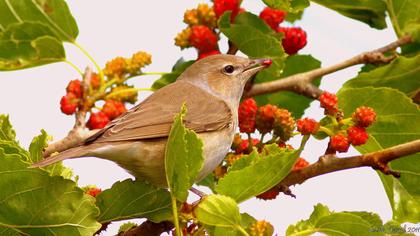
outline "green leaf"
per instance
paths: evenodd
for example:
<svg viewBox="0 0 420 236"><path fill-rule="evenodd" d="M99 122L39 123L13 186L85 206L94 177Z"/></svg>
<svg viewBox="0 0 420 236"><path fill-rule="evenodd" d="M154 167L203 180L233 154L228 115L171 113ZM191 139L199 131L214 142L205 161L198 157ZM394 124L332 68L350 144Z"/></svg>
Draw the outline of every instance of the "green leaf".
<svg viewBox="0 0 420 236"><path fill-rule="evenodd" d="M32 163L36 163L42 160L43 158L42 151L43 153L44 148L48 146L48 141L49 137L45 130L41 130L41 135L34 137L31 143L29 148L30 158L30 162Z"/></svg>
<svg viewBox="0 0 420 236"><path fill-rule="evenodd" d="M78 34L78 28L74 18L71 14L69 8L64 0L15 0L11 1L5 0L0 0L0 32L6 30L11 24L22 23L38 23L48 28L55 35L53 36L61 41L74 42Z"/></svg>
<svg viewBox="0 0 420 236"><path fill-rule="evenodd" d="M167 73L163 75L158 79L154 82L151 88L154 90L157 90L171 83L175 82L178 77L191 65L195 62L194 60L186 61L185 62L183 58L180 58L176 63L172 69L172 73Z"/></svg>
<svg viewBox="0 0 420 236"><path fill-rule="evenodd" d="M206 231L209 235L220 236L243 236L243 233L236 230L237 229L231 228L221 227L215 226L205 225ZM243 229L246 229L249 233L249 229L251 225L257 221L255 218L250 215L246 213L241 213L241 225Z"/></svg>
<svg viewBox="0 0 420 236"><path fill-rule="evenodd" d="M0 148L0 225L24 234L31 235L71 235L92 236L101 226L95 219L99 212L94 203L94 198L84 194L82 190L77 187L73 181L66 180L61 177L51 177L47 172L37 169L29 169L29 164L23 162L18 154L6 154Z"/></svg>
<svg viewBox="0 0 420 236"><path fill-rule="evenodd" d="M329 235L386 235L382 232L374 232L375 229L382 227L382 221L377 214L365 212L332 212L325 206L321 204L317 204L309 219L300 221L294 225L289 226L286 232L286 236L293 236L297 235L301 236L306 235L311 235L317 232Z"/></svg>
<svg viewBox="0 0 420 236"><path fill-rule="evenodd" d="M235 201L240 202L244 201L252 197L260 194L270 189L281 181L291 170L299 155L302 150L295 150L281 149L275 144L265 146L266 150L258 157L249 163L250 165L237 170L231 170L221 179L220 179L216 188L216 192L228 196L232 197Z"/></svg>
<svg viewBox="0 0 420 236"><path fill-rule="evenodd" d="M382 29L386 28L385 16L386 6L385 1L381 0L342 0L338 1L334 0L310 0L319 4L338 12L339 13L350 18L363 22L367 24L371 27L378 29Z"/></svg>
<svg viewBox="0 0 420 236"><path fill-rule="evenodd" d="M28 162L30 163L34 163L38 162L43 159L43 152L44 148L48 146L48 141L50 137L46 132L45 130L41 130L41 135L34 137L30 145L29 149L29 153ZM63 162L59 162L45 167L42 167L42 169L50 173L51 176L61 176L67 179L71 179L74 175L72 169L66 167L61 163Z"/></svg>
<svg viewBox="0 0 420 236"><path fill-rule="evenodd" d="M98 218L98 221L103 223L112 221L139 218L146 218L154 222L158 222L170 219L171 217L171 204L170 195L167 190L158 188L154 186L144 182L128 179L121 182L117 182L109 189L105 190L97 196L97 201L96 203L100 210L100 214Z"/></svg>
<svg viewBox="0 0 420 236"><path fill-rule="evenodd" d="M224 35L237 46L239 50L251 58L270 58L274 63L268 68L258 73L256 79L258 81L265 81L261 78L269 77L272 78L276 78L280 76L281 69L283 68L283 63L286 57L280 41L281 37L280 34L275 34L275 32L268 28L266 24L257 16L250 13L240 13L235 19L235 23L231 25L230 18L230 11L221 16L219 20L219 28Z"/></svg>
<svg viewBox="0 0 420 236"><path fill-rule="evenodd" d="M286 109L290 111L294 118L298 119L304 114L304 110L309 107L310 103L314 100L292 92L284 91L275 93L257 96L255 98L259 105L269 104L273 104ZM285 64L284 69L280 77L281 78L308 71L320 68L321 62L316 59L310 55L293 55L295 56L290 56L285 60ZM263 82L270 81L274 79L279 79L274 77L260 77L260 80L257 82ZM315 85L319 86L320 82L320 78L315 81Z"/></svg>
<svg viewBox="0 0 420 236"><path fill-rule="evenodd" d="M10 124L9 116L1 114L0 115L0 140L13 141L15 140L16 134L12 127L11 122Z"/></svg>
<svg viewBox="0 0 420 236"><path fill-rule="evenodd" d="M205 178L198 182L197 185L205 186L209 188L212 192L214 192L215 184L215 177L213 172L209 174L205 177Z"/></svg>
<svg viewBox="0 0 420 236"><path fill-rule="evenodd" d="M341 90L338 94L340 108L342 108L346 116L350 116L355 109L360 106L368 106L373 108L377 114L376 122L372 126L368 128L369 140L365 145L356 147L362 154L379 150L414 140L420 139L420 127L418 124L420 120L420 111L417 105L402 93L397 90L389 88L378 88L366 87L364 88L349 88ZM405 221L416 222L420 221L420 190L417 185L420 181L420 167L418 164L420 160L420 153L419 153L392 161L389 165L392 169L401 172L401 176L398 180L380 175L389 199L394 214L393 218L402 222Z"/></svg>
<svg viewBox="0 0 420 236"><path fill-rule="evenodd" d="M193 211L198 221L206 225L216 226L215 231L222 230L220 231L227 230L232 232L224 235L235 235L237 231L245 231L241 225L241 215L238 207L236 202L231 198L226 196L220 195L209 195L202 200ZM214 233L216 234L220 235L220 233Z"/></svg>
<svg viewBox="0 0 420 236"><path fill-rule="evenodd" d="M420 4L418 0L387 0L386 3L388 7L388 12L395 31L398 37L400 37L408 33L413 35L417 42L420 42L420 36L419 38L420 30Z"/></svg>
<svg viewBox="0 0 420 236"><path fill-rule="evenodd" d="M19 144L15 141L8 141L0 140L0 149L6 154L17 154L23 161L28 162L29 160L29 154L26 150L19 146Z"/></svg>
<svg viewBox="0 0 420 236"><path fill-rule="evenodd" d="M203 151L203 144L195 132L186 128L183 124L183 118L187 112L187 108L184 104L180 113L176 115L169 135L165 153L165 167L167 180L171 193L180 201L186 201L188 195L188 191L194 183L198 174L202 167L204 162Z"/></svg>
<svg viewBox="0 0 420 236"><path fill-rule="evenodd" d="M404 93L408 96L413 96L420 88L420 55L416 56L417 57L408 58L401 56L396 59L389 64L369 71L365 73L361 73L356 77L348 81L343 85L343 89L349 88L376 87L388 87L392 88L397 89Z"/></svg>
<svg viewBox="0 0 420 236"><path fill-rule="evenodd" d="M301 11L310 5L309 0L263 0L264 3L268 6L272 8L285 10L289 12L295 13Z"/></svg>
<svg viewBox="0 0 420 236"><path fill-rule="evenodd" d="M25 22L27 23L22 23L12 24L7 27L4 32L0 33L0 70L14 70L37 66L55 62L62 61L65 59L65 54L62 42L54 36L53 32L47 27L39 23Z"/></svg>

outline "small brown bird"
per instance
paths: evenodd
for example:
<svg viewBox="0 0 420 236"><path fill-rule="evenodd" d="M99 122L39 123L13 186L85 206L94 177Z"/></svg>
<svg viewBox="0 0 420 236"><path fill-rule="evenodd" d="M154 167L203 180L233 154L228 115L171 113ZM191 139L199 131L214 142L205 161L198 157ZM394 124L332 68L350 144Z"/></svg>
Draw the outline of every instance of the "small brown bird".
<svg viewBox="0 0 420 236"><path fill-rule="evenodd" d="M197 133L204 143L203 149L205 161L197 180L201 179L214 170L228 152L233 140L234 134L238 124L237 109L247 80L264 68L268 67L272 61L268 59L249 59L231 55L215 55L199 60L184 71L175 82L158 90L142 102L110 123L105 127L76 147L67 150L33 165L33 167L43 167L65 159L91 156L114 161L134 176L148 181L158 186L166 186L164 159L165 147L175 114L179 113L181 106L185 102L188 110L184 120L185 126Z"/></svg>

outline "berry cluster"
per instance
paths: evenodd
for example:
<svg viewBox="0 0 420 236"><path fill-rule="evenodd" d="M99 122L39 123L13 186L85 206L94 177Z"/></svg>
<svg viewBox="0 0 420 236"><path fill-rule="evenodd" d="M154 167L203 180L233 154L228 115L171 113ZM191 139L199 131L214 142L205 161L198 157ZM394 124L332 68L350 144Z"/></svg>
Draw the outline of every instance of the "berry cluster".
<svg viewBox="0 0 420 236"><path fill-rule="evenodd" d="M257 221L250 226L250 236L272 236L274 232L274 227L268 222L263 220L261 221Z"/></svg>
<svg viewBox="0 0 420 236"><path fill-rule="evenodd" d="M97 195L98 195L103 191L95 186L86 186L88 187L84 187L83 189L85 193L92 196L93 197L97 197Z"/></svg>
<svg viewBox="0 0 420 236"><path fill-rule="evenodd" d="M283 148L294 149L286 143L291 137L299 133L305 136L313 136L318 139L330 138L328 150L331 152L346 152L350 145L357 146L365 144L368 138L366 128L374 123L376 116L375 111L371 108L362 106L356 109L350 118L342 119L343 115L338 106L338 100L336 95L328 92L323 92L319 98L321 108L323 108L326 116L319 122L310 118L302 118L296 121L288 110L269 104L258 106L256 102L253 98L245 99L239 106L238 111L239 131L246 134L247 138L243 139L240 134L236 134L232 146L232 152L228 153L222 163L218 166L214 172L215 180L222 178L233 164L244 156L249 154L253 151L264 152L264 145L276 143L279 148ZM275 199L279 195L280 189L274 186L273 188L255 197L265 200ZM299 171L311 164L303 158L299 157L291 171ZM253 137L257 130L261 135L259 139ZM265 141L263 138L269 136L271 140ZM295 133L295 128L298 133Z"/></svg>
<svg viewBox="0 0 420 236"><path fill-rule="evenodd" d="M284 20L287 13L286 11L269 8L268 6L260 13L259 17L263 20L275 31L283 34L282 45L284 49L287 54L291 55L295 54L307 44L307 37L306 32L299 27L281 27L280 25Z"/></svg>
<svg viewBox="0 0 420 236"><path fill-rule="evenodd" d="M218 166L214 172L216 179L222 178L226 173L230 166L245 155L249 154L255 149L259 152L263 152L265 144L277 143L279 148L284 148L293 149L290 145L286 145L286 142L294 135L293 132L295 128L295 121L291 114L288 110L269 104L259 107L254 99L250 98L245 100L239 105L238 112L238 119L240 132L245 133L249 137L246 139L242 139L240 134L236 134L232 146L232 152L227 154L222 164ZM279 192L279 188L273 188L255 197L265 200L275 199ZM293 169L296 170L302 168L310 164L301 157ZM250 135L257 131L261 134L260 139L252 138ZM267 141L264 141L264 137L270 135L271 139Z"/></svg>
<svg viewBox="0 0 420 236"><path fill-rule="evenodd" d="M364 145L367 141L369 136L366 130L367 127L373 124L376 118L376 113L372 108L363 106L356 109L350 118L342 119L343 114L340 114L340 111L338 107L338 100L335 94L324 92L319 97L320 104L328 118L327 122L322 129L330 138L329 147L331 151L343 152L347 152L350 145L357 146Z"/></svg>
<svg viewBox="0 0 420 236"><path fill-rule="evenodd" d="M106 63L105 67L102 71L105 76L102 80L97 73L92 73L89 81L74 80L70 81L66 89L66 95L61 98L60 103L60 108L63 113L68 115L72 115L78 111L82 111L91 114L86 124L89 129L100 129L104 127L111 121L127 111L124 103L129 103L134 104L137 100L137 90L132 86L127 85L126 82L131 77L142 74L141 69L145 66L151 64L151 55L141 51L134 54L129 58L117 57ZM105 102L102 108L97 108L95 103L102 100ZM99 110L96 113L93 109Z"/></svg>
<svg viewBox="0 0 420 236"><path fill-rule="evenodd" d="M175 45L179 46L182 49L190 47L195 47L198 52L198 59L201 59L207 56L218 54L220 54L218 47L218 42L219 38L215 32L215 28L217 27L217 20L218 16L217 13L220 13L221 9L216 7L212 8L206 4L199 4L197 8L188 10L184 14L184 22L189 26L178 34L175 39ZM215 0L215 7L217 2L219 2Z"/></svg>
<svg viewBox="0 0 420 236"><path fill-rule="evenodd" d="M245 11L245 9L240 8L241 0L213 0L213 8L206 4L200 4L194 9L187 10L184 14L184 22L189 26L175 36L175 45L179 46L182 49L192 47L196 48L198 52L198 56L197 61L211 55L220 54L218 43L219 38L217 32L218 28L217 23L218 18L227 11L231 11L231 21L233 22L238 14ZM276 32L283 34L282 44L284 49L287 54L291 55L295 54L306 45L307 41L305 31L298 27L281 27L280 25L284 20L287 14L286 11L274 9L267 7L260 12L259 17L264 21Z"/></svg>

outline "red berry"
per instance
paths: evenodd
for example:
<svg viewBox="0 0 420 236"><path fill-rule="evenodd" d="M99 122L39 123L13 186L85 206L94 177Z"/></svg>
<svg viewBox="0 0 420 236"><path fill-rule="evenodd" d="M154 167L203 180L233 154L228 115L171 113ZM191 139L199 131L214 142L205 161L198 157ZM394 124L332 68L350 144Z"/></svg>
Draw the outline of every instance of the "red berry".
<svg viewBox="0 0 420 236"><path fill-rule="evenodd" d="M275 199L278 195L280 191L276 188L275 187L261 194L256 196L256 198L264 200L271 200Z"/></svg>
<svg viewBox="0 0 420 236"><path fill-rule="evenodd" d="M100 79L98 74L94 73L92 73L90 83L92 88L94 89L98 89L100 86Z"/></svg>
<svg viewBox="0 0 420 236"><path fill-rule="evenodd" d="M108 124L110 120L106 114L100 111L96 113L91 113L91 115L86 125L89 129L93 130L94 129L100 129L104 127Z"/></svg>
<svg viewBox="0 0 420 236"><path fill-rule="evenodd" d="M79 99L78 98L74 93L70 92L61 98L60 103L60 108L63 113L69 115L71 115L75 113L78 106Z"/></svg>
<svg viewBox="0 0 420 236"><path fill-rule="evenodd" d="M201 53L198 55L198 59L196 60L199 60L209 56L214 55L220 54L222 53L218 50L212 50L212 51Z"/></svg>
<svg viewBox="0 0 420 236"><path fill-rule="evenodd" d="M287 54L291 55L295 54L307 44L307 36L305 31L298 27L278 27L276 32L280 32L284 33L284 37L282 40L282 44L284 49Z"/></svg>
<svg viewBox="0 0 420 236"><path fill-rule="evenodd" d="M241 2L240 0L214 0L214 10L218 19L224 12L228 11L232 11L231 19L234 19L237 14L239 13L240 9L239 7Z"/></svg>
<svg viewBox="0 0 420 236"><path fill-rule="evenodd" d="M307 118L303 118L305 119L299 119L297 122L297 129L302 135L315 134L316 134L320 126L320 124L316 121L313 119Z"/></svg>
<svg viewBox="0 0 420 236"><path fill-rule="evenodd" d="M330 147L334 150L340 152L347 152L348 149L350 144L349 143L348 138L341 134L337 134L337 135L332 136L330 140Z"/></svg>
<svg viewBox="0 0 420 236"><path fill-rule="evenodd" d="M111 100L107 100L104 105L101 111L111 120L112 120L119 116L125 112L127 111L127 110L122 102Z"/></svg>
<svg viewBox="0 0 420 236"><path fill-rule="evenodd" d="M252 98L250 98L245 100L239 105L238 112L238 117L240 132L251 133L255 132L255 122L257 111L257 106L256 101Z"/></svg>
<svg viewBox="0 0 420 236"><path fill-rule="evenodd" d="M273 9L268 7L267 7L260 13L259 17L265 21L272 29L276 30L280 23L283 22L284 19L287 13L286 11Z"/></svg>
<svg viewBox="0 0 420 236"><path fill-rule="evenodd" d="M308 166L309 165L309 161L308 163L304 158L299 157L292 170L294 171L297 170L301 169Z"/></svg>
<svg viewBox="0 0 420 236"><path fill-rule="evenodd" d="M291 144L287 144L284 142L279 142L278 145L279 148L286 148L290 150L294 150L293 146L289 145Z"/></svg>
<svg viewBox="0 0 420 236"><path fill-rule="evenodd" d="M350 143L354 146L357 146L365 144L368 138L368 135L365 129L365 128L357 126L352 126L347 129L348 139Z"/></svg>
<svg viewBox="0 0 420 236"><path fill-rule="evenodd" d="M217 35L209 28L206 26L201 25L191 26L191 34L189 40L191 45L195 47L199 50L200 53L203 53L215 50L217 49L217 45L218 39Z"/></svg>
<svg viewBox="0 0 420 236"><path fill-rule="evenodd" d="M73 93L77 98L81 98L83 93L82 90L81 81L79 80L73 80L71 81L70 81L66 89L67 93Z"/></svg>
<svg viewBox="0 0 420 236"><path fill-rule="evenodd" d="M321 107L325 109L328 114L333 114L337 112L338 110L338 99L336 95L328 92L324 91L318 98L321 104Z"/></svg>
<svg viewBox="0 0 420 236"><path fill-rule="evenodd" d="M94 197L95 197L102 192L102 190L98 188L90 188L92 189L88 189L86 192L86 194L88 194Z"/></svg>
<svg viewBox="0 0 420 236"><path fill-rule="evenodd" d="M249 148L249 140L247 139L243 140L242 140L241 144L236 149L236 153L238 154L242 153L244 154L248 154L253 150ZM254 138L253 137L252 142L253 146L257 145L259 142L259 140Z"/></svg>
<svg viewBox="0 0 420 236"><path fill-rule="evenodd" d="M277 109L279 109L274 105L268 104L258 108L258 111L256 117L256 128L259 132L264 134L272 131L274 124L274 114Z"/></svg>
<svg viewBox="0 0 420 236"><path fill-rule="evenodd" d="M367 127L371 125L376 119L376 114L374 110L372 108L363 106L358 108L357 108L353 114L352 113L352 118L354 122L358 125L363 127Z"/></svg>

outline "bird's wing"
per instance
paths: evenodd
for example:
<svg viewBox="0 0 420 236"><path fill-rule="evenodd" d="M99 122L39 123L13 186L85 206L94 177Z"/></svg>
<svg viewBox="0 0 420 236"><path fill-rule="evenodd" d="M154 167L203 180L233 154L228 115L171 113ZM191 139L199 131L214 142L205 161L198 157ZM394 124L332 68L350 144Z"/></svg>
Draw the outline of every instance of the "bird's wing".
<svg viewBox="0 0 420 236"><path fill-rule="evenodd" d="M175 115L180 112L182 104L186 102L187 112L184 121L186 127L196 132L213 131L222 129L229 126L232 122L232 111L224 101L214 96L200 88L184 81L178 81L157 91L141 103L120 117L113 121L103 129L93 136L87 139L85 143L96 143L147 139L151 138L168 137Z"/></svg>

